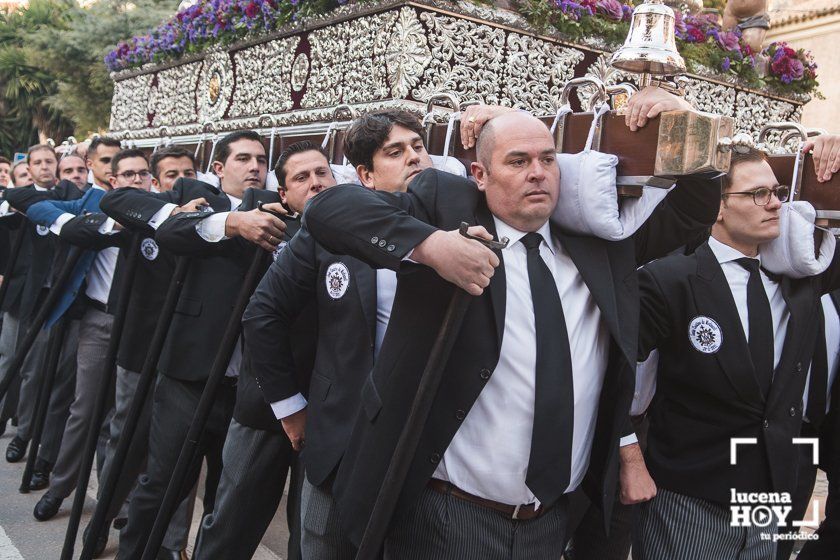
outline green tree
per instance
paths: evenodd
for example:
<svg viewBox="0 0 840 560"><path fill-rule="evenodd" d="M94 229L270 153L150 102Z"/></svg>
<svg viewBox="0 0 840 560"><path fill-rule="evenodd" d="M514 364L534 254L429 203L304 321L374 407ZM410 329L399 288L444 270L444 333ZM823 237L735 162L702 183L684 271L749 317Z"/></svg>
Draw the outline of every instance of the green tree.
<svg viewBox="0 0 840 560"><path fill-rule="evenodd" d="M113 84L103 62L106 54L115 47L117 43L156 26L175 12L177 8L177 0L137 0L130 2L123 0L99 0L83 7L75 5L68 11L67 26L56 26L32 38L31 62L54 77L57 83L57 90L46 100L49 106L70 118L75 123L76 137L86 137L89 133L108 128L109 122Z"/></svg>
<svg viewBox="0 0 840 560"><path fill-rule="evenodd" d="M72 123L48 102L48 98L58 91L58 85L51 75L33 62L30 39L50 29L66 26L66 17L70 4L66 1L44 0L33 0L29 7L18 10L10 14L0 14L0 153L9 154L38 142L40 136L60 138L72 131Z"/></svg>

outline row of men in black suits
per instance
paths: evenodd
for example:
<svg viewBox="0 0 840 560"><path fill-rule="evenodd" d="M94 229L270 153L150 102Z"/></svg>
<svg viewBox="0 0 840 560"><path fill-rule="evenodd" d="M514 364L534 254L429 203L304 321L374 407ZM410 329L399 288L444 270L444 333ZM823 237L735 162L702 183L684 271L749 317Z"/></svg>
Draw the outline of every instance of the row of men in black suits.
<svg viewBox="0 0 840 560"><path fill-rule="evenodd" d="M778 236L778 214L787 194L758 153L737 157L723 184L699 178L684 178L631 240L607 242L550 230L548 219L559 186L551 139L540 124L519 112L493 118L478 138L479 158L472 170L479 187L437 171L421 173L402 197L342 186L312 200L301 231L278 261L276 280L260 289L252 303L264 337L286 314L289 270L323 271L323 286L316 288L331 311L355 283L364 294L364 283L333 255L349 254L379 269L399 272L394 307L377 302L375 336L385 318L389 329L372 343L376 362L361 389L361 409L337 464L325 444L329 431L322 428L345 377L345 361L315 367L311 388L319 398L301 401L276 349L252 347L251 356L268 356L261 383L295 442L307 427L307 484L304 496L304 554L314 558L348 557L359 543L454 284L482 298L471 305L410 470L383 554L390 559L484 555L492 558L555 557L565 541L566 493L582 484L607 520L615 497L620 456L627 501L651 498L634 496L632 483L642 455L633 443L619 449L619 436L626 435L636 359L657 347L664 353L658 373L663 386L652 409L651 446L647 456L660 494L645 507L634 554L647 558L764 557L776 551L774 540L763 541L758 530L730 528L729 490L793 491L798 463L792 440L800 434L804 381L813 353L819 295L837 287L837 264L820 277L798 281L772 278L757 266L758 246ZM500 233L522 243L500 257L454 232L461 221L482 225L489 234ZM682 245L712 225L713 237L690 257L663 259L635 274L635 268ZM754 434L759 444L741 456L742 465L728 466L730 439ZM646 276L660 270L671 274L674 293L653 293ZM836 136L817 140L816 164L836 167L830 155ZM535 304L535 294L565 320L553 326ZM561 304L546 290L543 264L552 275ZM319 241L328 250L326 262L307 257ZM562 372L560 381L542 379L542 369ZM738 262L731 282L721 265ZM628 118L652 116L635 105ZM736 292L742 321L724 321L736 313ZM545 438L561 453L544 452ZM547 343L539 329L547 324L551 335ZM345 335L323 340L334 347ZM721 362L721 379L709 378ZM568 349L546 350L551 343Z"/></svg>
<svg viewBox="0 0 840 560"><path fill-rule="evenodd" d="M384 555L395 558L467 555L555 557L566 541L566 493L584 483L607 517L616 492L618 457L633 454L618 447L619 436L626 434L638 332L644 336L666 323L645 318L663 299L642 297L642 324L636 323L635 266L686 241L720 217L729 203L713 181L685 178L635 237L619 243L570 235L547 224L560 185L549 134L524 113L499 113L487 124L464 118L465 128L484 124L473 174L479 186L436 171L419 172L431 165L415 120L384 116L359 120L359 150L370 153L359 176L369 187L409 192L395 196L347 186L317 197L306 214L306 226L285 248L260 285L244 317L244 370L252 371L295 448L306 440L302 554L312 558L352 557L362 529L452 288L443 278L481 297L471 305L429 424L424 431ZM126 226L154 233L161 246L199 256L204 275L219 274L219 282L186 290L172 326L197 348L205 347L197 332L213 324L218 338L221 315L201 326L210 302L229 301L236 285L223 279L220 269L244 271L242 246L236 234L268 248L279 243L282 227L266 216L250 224L221 201L213 213L179 212L213 200L185 194L155 197L125 188L103 196L103 208ZM134 497L119 557L138 555L165 480L179 448L166 432L184 431L209 363L191 369L172 342L164 353L152 415L151 457L162 465L150 469ZM259 139L240 136L230 143L250 146L254 153L219 153L222 190L233 181L260 184ZM314 364L309 384L299 379L290 334L305 332L292 325L307 303L318 307L302 314L319 320ZM451 232L463 220L483 227L477 234L502 232L514 242L500 256ZM206 442L209 449L231 406L229 395L218 400ZM655 101L647 94L638 96L628 117L641 125ZM199 549L230 522L215 514L206 520ZM294 160L311 159L326 178L325 158L309 147ZM685 377L669 365L659 376ZM680 493L664 474L659 486ZM231 450L225 469L244 454ZM778 189L770 183L770 202L778 203ZM722 295L707 316L722 312ZM662 347L679 353L677 338ZM360 162L351 139L347 153Z"/></svg>

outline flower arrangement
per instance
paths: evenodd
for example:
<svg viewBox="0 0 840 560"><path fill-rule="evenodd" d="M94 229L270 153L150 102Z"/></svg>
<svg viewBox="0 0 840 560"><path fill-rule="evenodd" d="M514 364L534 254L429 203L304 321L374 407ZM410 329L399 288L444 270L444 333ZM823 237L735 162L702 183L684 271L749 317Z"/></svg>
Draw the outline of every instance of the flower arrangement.
<svg viewBox="0 0 840 560"><path fill-rule="evenodd" d="M114 71L137 67L150 62L157 63L195 52L214 44L228 44L247 36L269 32L301 17L325 14L349 0L203 0L181 12L149 33L121 43L104 58L108 69ZM709 71L733 75L751 87L773 87L783 92L814 93L818 85L814 60L810 53L801 49L795 50L784 43L772 43L757 54L742 40L740 31L723 31L715 14L684 15L676 11L675 29L678 49L686 61L690 71ZM629 0L515 0L518 11L534 26L545 29L551 27L572 42L587 37L598 37L611 48L617 48L627 36L633 7Z"/></svg>

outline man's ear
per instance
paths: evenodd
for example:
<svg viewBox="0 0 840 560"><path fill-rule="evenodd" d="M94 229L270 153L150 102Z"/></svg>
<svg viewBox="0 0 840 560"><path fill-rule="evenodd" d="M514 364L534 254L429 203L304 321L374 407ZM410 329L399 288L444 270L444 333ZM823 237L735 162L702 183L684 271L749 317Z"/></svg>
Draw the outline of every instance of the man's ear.
<svg viewBox="0 0 840 560"><path fill-rule="evenodd" d="M112 188L116 188L117 179L116 175L112 175L108 178Z"/></svg>
<svg viewBox="0 0 840 560"><path fill-rule="evenodd" d="M725 201L726 200L722 198L720 203L719 212L716 219L716 223L723 223L723 211L726 206Z"/></svg>
<svg viewBox="0 0 840 560"><path fill-rule="evenodd" d="M288 205L286 194L287 194L287 190L285 188L281 187L277 191L281 199L282 204L287 205Z"/></svg>
<svg viewBox="0 0 840 560"><path fill-rule="evenodd" d="M372 172L363 164L361 164L356 167L356 172L359 178L362 185L370 189L375 189L375 181L372 175Z"/></svg>
<svg viewBox="0 0 840 560"><path fill-rule="evenodd" d="M221 180L224 176L224 164L219 161L212 161L212 167L213 171L217 177Z"/></svg>
<svg viewBox="0 0 840 560"><path fill-rule="evenodd" d="M487 174L487 172L483 165L479 162L471 162L471 173L477 184L478 189L481 191L485 191L485 185Z"/></svg>
<svg viewBox="0 0 840 560"><path fill-rule="evenodd" d="M151 181L153 187L157 190L160 190L160 184L158 180L153 175Z"/></svg>

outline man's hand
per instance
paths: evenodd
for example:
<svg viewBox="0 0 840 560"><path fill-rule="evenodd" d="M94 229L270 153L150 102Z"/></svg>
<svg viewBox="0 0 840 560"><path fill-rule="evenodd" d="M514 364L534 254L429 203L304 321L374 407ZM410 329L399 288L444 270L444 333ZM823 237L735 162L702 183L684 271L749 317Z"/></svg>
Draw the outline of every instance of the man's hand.
<svg viewBox="0 0 840 560"><path fill-rule="evenodd" d="M625 108L625 122L632 132L644 126L649 119L653 118L666 111L677 110L694 109L689 102L659 87L649 86L631 96Z"/></svg>
<svg viewBox="0 0 840 560"><path fill-rule="evenodd" d="M629 505L648 501L656 496L656 486L646 467L640 447L637 443L620 447L620 500L622 504Z"/></svg>
<svg viewBox="0 0 840 560"><path fill-rule="evenodd" d="M508 107L492 105L482 105L471 105L461 112L460 127L460 133L461 139L464 149L469 149L475 146L477 139L484 124L491 119L497 116L509 112L516 110Z"/></svg>
<svg viewBox="0 0 840 560"><path fill-rule="evenodd" d="M304 448L305 436L306 414L306 408L305 408L291 415L281 419L282 426L295 451L299 451Z"/></svg>
<svg viewBox="0 0 840 560"><path fill-rule="evenodd" d="M802 149L804 153L812 152L815 168L816 175L819 182L825 182L830 180L833 174L840 170L840 135L828 134L822 134L810 139L803 145Z"/></svg>
<svg viewBox="0 0 840 560"><path fill-rule="evenodd" d="M230 212L225 223L225 236L230 237L241 237L259 246L268 251L274 251L282 239L286 225L281 219L268 212L255 209L247 212ZM279 204L266 204L263 208L278 211L275 206L282 208ZM281 213L286 213L283 209Z"/></svg>
<svg viewBox="0 0 840 560"><path fill-rule="evenodd" d="M183 212L196 212L202 207L208 206L206 199L202 197L190 201L181 206L174 208L170 214L170 217Z"/></svg>
<svg viewBox="0 0 840 560"><path fill-rule="evenodd" d="M419 263L432 267L441 277L463 289L473 296L479 296L488 285L500 261L494 252L479 242L462 236L458 231L436 231L416 247L411 255L411 259ZM473 235L489 240L493 237L483 226L473 226L467 231Z"/></svg>

